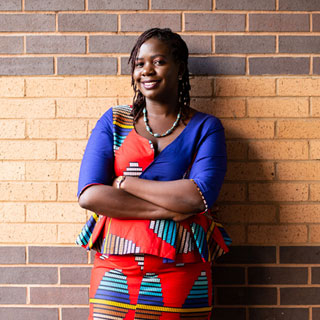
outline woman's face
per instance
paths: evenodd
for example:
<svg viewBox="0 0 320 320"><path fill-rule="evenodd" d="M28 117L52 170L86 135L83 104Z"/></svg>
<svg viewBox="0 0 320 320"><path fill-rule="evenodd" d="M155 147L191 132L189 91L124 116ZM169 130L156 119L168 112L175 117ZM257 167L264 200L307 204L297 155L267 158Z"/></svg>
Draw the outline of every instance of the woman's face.
<svg viewBox="0 0 320 320"><path fill-rule="evenodd" d="M133 77L137 87L145 97L147 101L150 100L164 102L171 101L178 98L178 80L180 64L175 61L170 51L170 48L163 42L155 38L151 38L142 44L138 52L134 70Z"/></svg>

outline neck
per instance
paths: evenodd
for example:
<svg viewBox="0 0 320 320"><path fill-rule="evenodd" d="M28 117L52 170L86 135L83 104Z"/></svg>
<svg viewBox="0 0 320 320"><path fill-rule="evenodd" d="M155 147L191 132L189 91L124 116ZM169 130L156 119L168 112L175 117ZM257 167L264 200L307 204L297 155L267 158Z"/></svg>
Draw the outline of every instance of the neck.
<svg viewBox="0 0 320 320"><path fill-rule="evenodd" d="M153 116L153 115L158 117L161 116L166 117L171 115L175 115L179 112L179 108L178 101L176 100L169 103L164 103L153 101L146 99L146 108L148 112L148 115Z"/></svg>

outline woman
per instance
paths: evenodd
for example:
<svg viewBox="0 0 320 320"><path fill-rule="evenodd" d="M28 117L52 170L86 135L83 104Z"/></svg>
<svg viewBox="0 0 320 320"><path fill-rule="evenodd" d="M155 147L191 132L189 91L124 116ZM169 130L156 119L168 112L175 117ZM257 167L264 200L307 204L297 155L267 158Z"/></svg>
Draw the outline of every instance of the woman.
<svg viewBox="0 0 320 320"><path fill-rule="evenodd" d="M188 60L188 49L181 37L167 29L154 28L142 33L131 53L132 83L135 93L133 106L119 106L111 108L101 117L91 135L81 165L78 196L80 206L96 213L91 218L76 241L88 248L95 248L97 252L92 273L90 291L90 319L209 319L212 307L211 262L214 257L228 250L223 237L223 228L211 221L209 209L217 198L226 170L226 154L223 128L218 119L190 108Z"/></svg>

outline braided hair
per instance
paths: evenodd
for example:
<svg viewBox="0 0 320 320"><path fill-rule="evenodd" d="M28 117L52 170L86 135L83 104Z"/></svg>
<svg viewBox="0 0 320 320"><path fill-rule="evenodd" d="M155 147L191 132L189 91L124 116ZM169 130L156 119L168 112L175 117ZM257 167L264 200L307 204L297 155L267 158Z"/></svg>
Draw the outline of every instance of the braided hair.
<svg viewBox="0 0 320 320"><path fill-rule="evenodd" d="M137 55L142 44L151 38L155 38L167 44L175 61L183 63L185 67L184 72L181 78L178 82L178 92L179 104L182 110L182 120L184 120L188 117L190 106L190 97L189 93L190 89L188 65L188 54L189 54L187 46L184 40L178 34L173 32L168 28L161 29L159 28L152 28L147 30L141 34L132 50L128 63L131 63L131 84L134 90L133 105L131 114L134 118L135 122L138 119L140 114L146 103L143 95L137 88L133 76Z"/></svg>

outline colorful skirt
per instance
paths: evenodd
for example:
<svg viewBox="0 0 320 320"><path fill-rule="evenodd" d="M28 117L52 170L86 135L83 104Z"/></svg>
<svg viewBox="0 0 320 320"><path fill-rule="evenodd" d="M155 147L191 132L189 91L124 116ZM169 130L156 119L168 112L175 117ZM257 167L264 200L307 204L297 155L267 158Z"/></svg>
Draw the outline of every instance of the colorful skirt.
<svg viewBox="0 0 320 320"><path fill-rule="evenodd" d="M199 320L210 319L212 307L212 293L211 262L184 263L174 262L169 262L159 257L148 255L111 255L107 257L97 253L91 277L90 296L90 311L89 320L111 319L115 320L152 319L195 319Z"/></svg>

